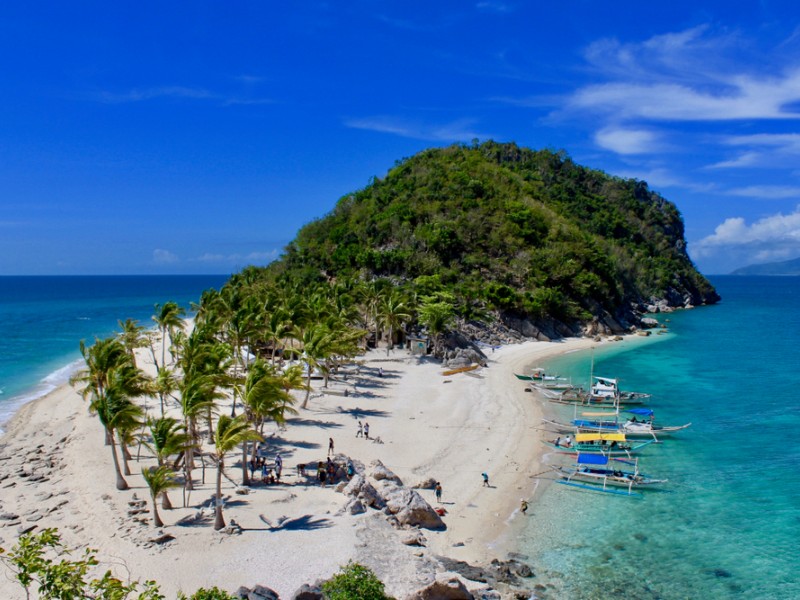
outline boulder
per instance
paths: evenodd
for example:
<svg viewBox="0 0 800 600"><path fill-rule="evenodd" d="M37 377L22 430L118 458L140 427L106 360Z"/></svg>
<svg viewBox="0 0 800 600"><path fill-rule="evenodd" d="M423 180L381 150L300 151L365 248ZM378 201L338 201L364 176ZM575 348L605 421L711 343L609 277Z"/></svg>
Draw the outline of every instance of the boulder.
<svg viewBox="0 0 800 600"><path fill-rule="evenodd" d="M401 479L389 469L379 460L376 460L371 463L370 476L377 481L390 481L395 483L398 485L403 485Z"/></svg>
<svg viewBox="0 0 800 600"><path fill-rule="evenodd" d="M455 577L445 580L436 580L425 587L407 597L407 600L473 600L474 596L471 594L462 581Z"/></svg>
<svg viewBox="0 0 800 600"><path fill-rule="evenodd" d="M432 490L435 488L437 481L435 478L428 478L421 481L414 485L412 489L425 489Z"/></svg>
<svg viewBox="0 0 800 600"><path fill-rule="evenodd" d="M319 585L314 585L304 584L292 595L292 600L324 600L324 596Z"/></svg>
<svg viewBox="0 0 800 600"><path fill-rule="evenodd" d="M278 594L273 590L265 586L260 585L256 585L249 593L246 600L280 600Z"/></svg>
<svg viewBox="0 0 800 600"><path fill-rule="evenodd" d="M358 498L352 498L345 506L345 511L349 514L354 515L361 514L366 512L366 508L363 502Z"/></svg>
<svg viewBox="0 0 800 600"><path fill-rule="evenodd" d="M426 538L419 531L415 531L408 534L401 539L402 543L409 546L425 546Z"/></svg>
<svg viewBox="0 0 800 600"><path fill-rule="evenodd" d="M419 493L411 489L399 487L386 493L385 498L387 510L397 518L399 523L404 526L413 526L431 529L443 529L445 525L441 518Z"/></svg>

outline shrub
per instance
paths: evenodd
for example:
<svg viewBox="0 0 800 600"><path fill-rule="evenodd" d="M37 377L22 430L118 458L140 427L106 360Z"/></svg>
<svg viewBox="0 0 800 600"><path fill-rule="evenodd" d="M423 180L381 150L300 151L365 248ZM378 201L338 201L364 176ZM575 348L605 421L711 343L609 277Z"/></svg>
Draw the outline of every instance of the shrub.
<svg viewBox="0 0 800 600"><path fill-rule="evenodd" d="M388 600L389 598L384 591L384 585L369 568L351 561L330 579L322 584L322 589L326 599L333 600Z"/></svg>

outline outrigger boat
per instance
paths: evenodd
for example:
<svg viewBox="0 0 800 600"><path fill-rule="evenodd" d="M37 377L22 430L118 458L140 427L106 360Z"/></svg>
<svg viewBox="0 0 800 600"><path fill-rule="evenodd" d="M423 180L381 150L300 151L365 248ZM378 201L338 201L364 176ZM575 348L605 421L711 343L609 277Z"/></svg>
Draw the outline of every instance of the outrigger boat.
<svg viewBox="0 0 800 600"><path fill-rule="evenodd" d="M583 453L600 454L608 456L625 456L629 457L655 441L651 440L632 442L627 439L624 433L577 433L573 440L571 436L563 438L559 436L555 440L543 442L557 452L565 454L576 454Z"/></svg>
<svg viewBox="0 0 800 600"><path fill-rule="evenodd" d="M524 381L531 381L543 383L548 382L556 383L557 382L566 382L567 378L562 377L555 375L547 375L544 368L537 367L532 370L530 375L514 374L518 379Z"/></svg>
<svg viewBox="0 0 800 600"><path fill-rule="evenodd" d="M624 392L619 389L617 380L610 378L594 376L594 382L591 387L589 393L588 403L607 402L619 404L642 404L646 400L650 398L650 394L639 392Z"/></svg>
<svg viewBox="0 0 800 600"><path fill-rule="evenodd" d="M618 413L597 413L585 412L580 414L584 417L595 417L590 419L576 418L568 424L546 419L542 421L555 428L558 433L570 433L576 431L586 433L621 433L630 438L635 437L651 437L656 440L660 436L671 434L689 427L691 423L673 426L667 426L655 425L653 421L654 415L652 409L642 408L632 408L622 411L635 415L621 421ZM637 416L650 417L647 419L637 420ZM604 420L603 417L611 417Z"/></svg>
<svg viewBox="0 0 800 600"><path fill-rule="evenodd" d="M556 473L561 478L558 483L575 487L608 493L627 495L641 495L634 491L666 483L667 479L656 479L640 473L638 469L638 460L630 461L622 459L611 459L607 456L595 454L579 454L574 467L552 466ZM632 470L625 470L614 468L608 465L611 460L634 466Z"/></svg>

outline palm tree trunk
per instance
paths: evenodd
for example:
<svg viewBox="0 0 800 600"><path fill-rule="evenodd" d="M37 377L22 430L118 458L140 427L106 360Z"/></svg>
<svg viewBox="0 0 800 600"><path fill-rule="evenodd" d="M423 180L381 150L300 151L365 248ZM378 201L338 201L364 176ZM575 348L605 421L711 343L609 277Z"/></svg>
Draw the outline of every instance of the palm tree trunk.
<svg viewBox="0 0 800 600"><path fill-rule="evenodd" d="M226 526L223 515L222 508L221 489L222 473L224 466L224 462L222 457L218 457L218 467L216 485L215 520L214 529L218 531Z"/></svg>
<svg viewBox="0 0 800 600"><path fill-rule="evenodd" d="M250 481L248 471L248 464L247 455L248 443L246 440L242 445L242 477L243 485L250 486Z"/></svg>
<svg viewBox="0 0 800 600"><path fill-rule="evenodd" d="M157 501L155 497L152 497L154 526L157 528L163 527L163 523L158 512L157 505Z"/></svg>
<svg viewBox="0 0 800 600"><path fill-rule="evenodd" d="M171 510L173 507L166 491L162 493L162 508L166 510Z"/></svg>
<svg viewBox="0 0 800 600"><path fill-rule="evenodd" d="M123 474L126 476L131 476L131 473L128 461L132 458L128 449L122 438L121 433L118 433L119 437L120 450L121 452L123 463Z"/></svg>
<svg viewBox="0 0 800 600"><path fill-rule="evenodd" d="M310 395L311 387L311 367L309 364L308 368L308 372L306 382L306 393L305 398L301 406L302 409L306 409Z"/></svg>
<svg viewBox="0 0 800 600"><path fill-rule="evenodd" d="M121 472L116 447L114 440L113 432L107 430L111 443L111 447L112 453L116 476L116 489L121 491L129 489L129 487Z"/></svg>

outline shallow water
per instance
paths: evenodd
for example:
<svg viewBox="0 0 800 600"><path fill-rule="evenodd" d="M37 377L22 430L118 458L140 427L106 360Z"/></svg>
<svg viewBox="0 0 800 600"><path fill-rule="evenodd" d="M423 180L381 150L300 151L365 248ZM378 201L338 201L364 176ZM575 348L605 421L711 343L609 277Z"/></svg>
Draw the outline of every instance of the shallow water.
<svg viewBox="0 0 800 600"><path fill-rule="evenodd" d="M608 345L594 352L594 374L620 378L622 389L650 392L658 423L669 424L692 422L693 426L646 450L639 464L642 472L671 480L662 491L648 490L640 500L552 485L545 491L518 543L539 567L538 582L556 585L554 596L576 598L800 598L798 535L800 531L800 478L797 474L800 452L789 436L800 424L798 344L800 340L800 278L712 277L712 281L724 299L721 305L663 315L671 334L649 338L642 343ZM592 363L592 351L563 356L544 366L587 384ZM573 410L558 407L565 419L571 418Z"/></svg>

